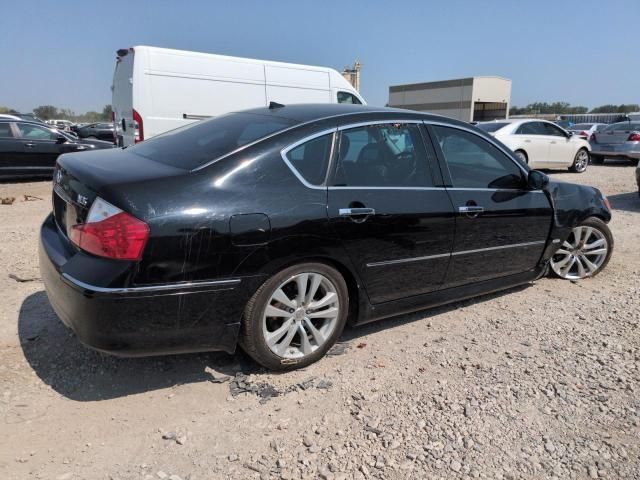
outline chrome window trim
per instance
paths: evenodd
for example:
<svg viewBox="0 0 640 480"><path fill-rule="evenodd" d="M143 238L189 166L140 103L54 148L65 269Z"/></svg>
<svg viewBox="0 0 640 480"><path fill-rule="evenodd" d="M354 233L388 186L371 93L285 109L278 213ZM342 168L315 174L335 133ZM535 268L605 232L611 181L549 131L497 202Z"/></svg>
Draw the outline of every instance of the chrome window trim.
<svg viewBox="0 0 640 480"><path fill-rule="evenodd" d="M281 157L292 172L304 186L311 189L322 190L326 190L326 181L328 173L330 170L330 162L334 152L333 151L335 147L335 135L337 131L337 127L333 127L308 136L307 136L284 148L280 151ZM329 157L327 164L327 169L323 181L320 185L316 185L309 183L295 167L287 157L287 154L293 149L307 142L329 134L333 135Z"/></svg>
<svg viewBox="0 0 640 480"><path fill-rule="evenodd" d="M144 293L175 290L185 288L193 288L215 286L232 286L240 283L242 279L234 279L210 281L179 282L160 285L133 287L128 287L112 288L95 286L81 281L66 273L63 273L62 276L65 280L75 286L92 292L112 294Z"/></svg>
<svg viewBox="0 0 640 480"><path fill-rule="evenodd" d="M488 138L469 128L457 125L429 120L423 120L424 125L436 125L460 130L465 131L474 135L486 141L495 147L507 156L507 158L513 162L524 174L528 176L529 171L512 157L512 153L510 153L502 147L493 141L492 138ZM463 186L458 188L464 188ZM446 157L445 160L446 163Z"/></svg>
<svg viewBox="0 0 640 480"><path fill-rule="evenodd" d="M191 172L195 172L205 168L218 161L247 149L261 142L281 134L304 126L313 124L321 121L335 118L337 119L341 117L362 114L362 113L371 114L390 113L383 110L380 111L374 110L373 111L359 112L350 112L341 114L331 115L324 117L320 117L293 125L282 130L273 133L249 143L205 163L189 171ZM239 112L228 112L231 113L241 113Z"/></svg>
<svg viewBox="0 0 640 480"><path fill-rule="evenodd" d="M360 122L338 126L338 131L341 131L349 129L356 128L364 126L379 125L388 124L420 124L424 123L424 119L403 119L391 118L389 119L383 119Z"/></svg>
<svg viewBox="0 0 640 480"><path fill-rule="evenodd" d="M544 193L543 190L533 190L521 189L499 188L475 188L467 187L469 188L463 187L446 187L447 190L454 191L477 191L500 192L516 192L539 193Z"/></svg>
<svg viewBox="0 0 640 480"><path fill-rule="evenodd" d="M384 190L414 190L418 191L423 190L446 190L446 187L390 187L386 186L382 187L368 186L328 186L328 190Z"/></svg>

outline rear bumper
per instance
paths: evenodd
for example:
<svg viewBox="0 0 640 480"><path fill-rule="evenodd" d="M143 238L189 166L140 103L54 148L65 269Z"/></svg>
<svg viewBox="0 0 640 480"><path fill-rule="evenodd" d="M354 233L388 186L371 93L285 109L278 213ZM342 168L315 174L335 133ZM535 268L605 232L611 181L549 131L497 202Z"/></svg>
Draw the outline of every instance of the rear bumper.
<svg viewBox="0 0 640 480"><path fill-rule="evenodd" d="M220 350L230 353L235 351L241 316L252 287L262 280L255 277L144 286L118 286L131 268L128 262L109 261L73 250L57 228L53 219L50 215L41 228L39 251L40 270L51 305L62 322L73 330L81 342L92 348L121 356L139 356L200 351ZM112 264L114 268L105 268L105 262Z"/></svg>
<svg viewBox="0 0 640 480"><path fill-rule="evenodd" d="M605 157L616 158L640 159L640 143L634 142L631 144L618 144L614 145L602 144L591 144L592 149L591 154Z"/></svg>

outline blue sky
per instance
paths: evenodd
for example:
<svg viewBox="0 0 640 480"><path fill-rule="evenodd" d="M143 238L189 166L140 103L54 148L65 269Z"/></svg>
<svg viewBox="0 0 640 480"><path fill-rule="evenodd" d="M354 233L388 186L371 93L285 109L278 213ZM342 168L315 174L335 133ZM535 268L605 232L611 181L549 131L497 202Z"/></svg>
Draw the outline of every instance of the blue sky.
<svg viewBox="0 0 640 480"><path fill-rule="evenodd" d="M640 103L640 61L638 54L639 0L528 1L524 0L371 1L242 1L185 0L179 1L108 0L97 2L28 0L4 3L0 20L0 104L26 111L45 103L82 112L108 104L116 49L141 44L332 67L340 70L357 58L363 63L361 91L370 104L383 105L387 102L389 85L480 75L497 75L513 79L512 104L521 106L534 101L566 101L591 107L607 103Z"/></svg>

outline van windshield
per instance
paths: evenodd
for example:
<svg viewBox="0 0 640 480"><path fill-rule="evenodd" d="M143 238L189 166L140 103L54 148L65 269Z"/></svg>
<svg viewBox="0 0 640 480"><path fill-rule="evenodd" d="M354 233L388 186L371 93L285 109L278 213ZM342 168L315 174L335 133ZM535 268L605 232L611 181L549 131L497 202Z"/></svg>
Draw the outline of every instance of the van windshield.
<svg viewBox="0 0 640 480"><path fill-rule="evenodd" d="M127 149L128 151L152 160L182 169L191 170L243 146L294 125L296 121L287 118L249 113L232 113L211 119L187 125L152 138Z"/></svg>

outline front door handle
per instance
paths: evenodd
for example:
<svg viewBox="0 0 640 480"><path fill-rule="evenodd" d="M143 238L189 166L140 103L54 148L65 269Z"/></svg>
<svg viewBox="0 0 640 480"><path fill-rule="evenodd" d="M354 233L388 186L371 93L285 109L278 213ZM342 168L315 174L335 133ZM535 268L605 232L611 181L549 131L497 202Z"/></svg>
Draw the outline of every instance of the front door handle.
<svg viewBox="0 0 640 480"><path fill-rule="evenodd" d="M458 209L459 212L464 214L470 218L476 218L480 213L484 212L484 208L482 206L472 205L468 205L464 206L459 206Z"/></svg>
<svg viewBox="0 0 640 480"><path fill-rule="evenodd" d="M27 148L31 148L35 147L35 144L33 143L26 143L23 145Z"/></svg>
<svg viewBox="0 0 640 480"><path fill-rule="evenodd" d="M551 141L550 144L555 144L558 142L554 141Z"/></svg>
<svg viewBox="0 0 640 480"><path fill-rule="evenodd" d="M531 140L527 139L523 141L525 142L523 143L531 143Z"/></svg>
<svg viewBox="0 0 640 480"><path fill-rule="evenodd" d="M375 209L371 208L343 208L339 209L339 216L362 216L375 215Z"/></svg>

